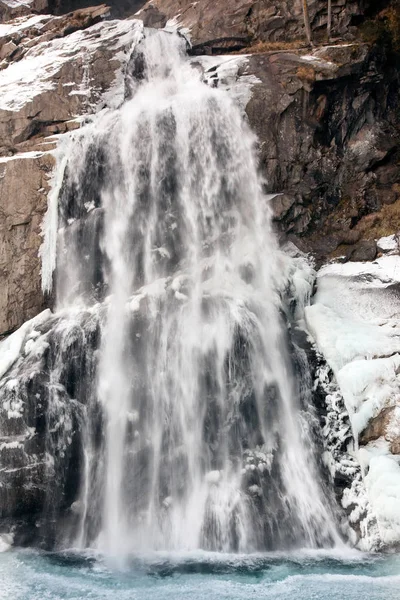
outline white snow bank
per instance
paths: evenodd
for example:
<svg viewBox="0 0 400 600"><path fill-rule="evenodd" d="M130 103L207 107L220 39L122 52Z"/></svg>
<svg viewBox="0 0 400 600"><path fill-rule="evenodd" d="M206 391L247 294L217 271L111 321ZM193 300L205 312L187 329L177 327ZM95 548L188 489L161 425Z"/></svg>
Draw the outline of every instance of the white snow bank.
<svg viewBox="0 0 400 600"><path fill-rule="evenodd" d="M29 152L18 153L14 155L10 156L8 156L0 157L0 164L6 163L17 159L25 159L38 158L44 155L45 153L46 152L38 151L27 151Z"/></svg>
<svg viewBox="0 0 400 600"><path fill-rule="evenodd" d="M11 23L0 24L0 38L11 35L16 33L21 32L32 27L39 29L41 29L43 26L49 19L54 18L50 15L36 15L32 16L26 16L15 19ZM8 1L8 5L12 8L17 7L23 3L16 3L12 4Z"/></svg>
<svg viewBox="0 0 400 600"><path fill-rule="evenodd" d="M337 376L340 369L352 360L359 359L371 359L392 354L400 351L400 329L391 330L388 328L354 319L341 316L339 312L321 302L326 299L319 297L319 303L305 308L307 326L322 353ZM332 301L332 295L325 302Z"/></svg>
<svg viewBox="0 0 400 600"><path fill-rule="evenodd" d="M58 83L55 76L64 64L74 60L79 55L84 56L87 63L87 57L103 46L106 45L116 51L124 47L129 48L134 42L139 40L142 34L143 26L141 21L128 20L126 21L105 21L62 38L55 39L49 42L43 42L30 49L20 61L11 64L5 69L0 72L0 108L4 110L17 111L34 98L45 91L55 89Z"/></svg>
<svg viewBox="0 0 400 600"><path fill-rule="evenodd" d="M359 434L364 430L371 418L378 416L384 407L399 407L392 414L392 421L389 426L391 439L400 435L400 421L397 416L400 409L400 296L397 287L400 281L400 255L386 255L371 263L328 264L319 271L317 279L317 291L311 306L305 308L306 322L308 329L334 373L350 417L354 437L357 446ZM358 460L367 473L365 480L369 501L377 519L382 542L389 544L400 542L400 469L397 458L390 455L388 441L383 437L363 448L355 450Z"/></svg>
<svg viewBox="0 0 400 600"><path fill-rule="evenodd" d="M32 319L23 324L19 329L2 341L0 343L0 380L19 357L22 347L28 335L36 326L40 325L50 318L51 314L50 309L47 309Z"/></svg>
<svg viewBox="0 0 400 600"><path fill-rule="evenodd" d="M377 519L382 541L386 544L395 544L399 542L400 538L400 466L394 457L382 455L384 456L373 456L370 461L368 474L364 477L370 502Z"/></svg>
<svg viewBox="0 0 400 600"><path fill-rule="evenodd" d="M400 368L400 354L391 357L373 360L356 360L344 366L338 373L337 378L340 388L345 391L345 400L352 422L353 431L356 438L365 428L371 418L377 416L384 407L400 405L400 381L398 375Z"/></svg>
<svg viewBox="0 0 400 600"><path fill-rule="evenodd" d="M396 255L383 256L372 263L365 262L361 263L357 262L337 263L329 264L321 268L318 276L321 277L329 275L333 276L350 277L356 277L358 282L379 287L385 287L390 284L400 281L400 257Z"/></svg>

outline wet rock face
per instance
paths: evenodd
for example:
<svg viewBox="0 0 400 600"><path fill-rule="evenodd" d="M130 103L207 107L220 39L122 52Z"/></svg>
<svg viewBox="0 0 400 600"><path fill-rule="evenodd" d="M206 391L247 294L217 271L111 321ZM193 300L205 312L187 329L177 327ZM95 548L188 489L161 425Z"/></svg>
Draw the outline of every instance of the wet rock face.
<svg viewBox="0 0 400 600"><path fill-rule="evenodd" d="M82 429L85 398L89 402L95 366L94 352L98 345L100 333L97 316L83 312L68 321L51 317L50 311L45 311L28 326L21 342L23 352L2 380L0 387L0 456L2 468L0 475L0 530L13 532L17 544L35 543L49 548L56 542L56 524L60 518L73 520L73 516L67 510L76 498L82 475Z"/></svg>
<svg viewBox="0 0 400 600"><path fill-rule="evenodd" d="M395 210L399 196L400 167L398 161L400 138L397 125L398 97L397 93L398 71L387 64L385 56L359 43L317 49L304 56L297 52L272 52L251 56L242 73L255 75L260 81L253 86L253 93L246 109L252 127L258 135L260 160L266 179L266 190L270 193L284 193L273 202L278 229L286 234L293 234L320 257L325 257L341 244L354 245L365 235L364 229L356 226L365 215L379 211L390 202ZM356 260L369 260L374 251ZM357 256L361 250L354 247Z"/></svg>
<svg viewBox="0 0 400 600"><path fill-rule="evenodd" d="M97 306L68 315L54 315L46 311L27 324L24 331L14 333L14 338L21 333L20 352L6 374L0 373L0 532L12 532L16 545L34 545L47 549L76 543L83 518L88 542L94 542L101 528L102 492L104 481L105 451L104 408L98 396L98 355L106 306ZM302 525L297 515L282 501L284 486L282 444L279 433L284 425L279 390L273 383L264 392L268 415L268 428L262 427L251 375L249 332L237 330L224 373L230 392L229 411L226 415L218 402L219 373L215 369L216 359L215 348L204 355L199 384L206 400L203 436L204 454L210 453L214 474L223 466L226 438L233 462L243 461L242 490L248 497L248 507L257 525L252 542L259 550L285 548L302 540ZM129 448L125 460L130 462L123 488L137 511L146 509L146 496L151 495L152 444L135 442L136 431L145 431L148 420L154 418L154 406L149 392L146 331L155 323L147 302L142 299L130 325L129 362L137 371L131 391L137 411L137 419L128 427L127 442ZM320 458L324 455L324 446L313 405L311 380L315 375L314 366L310 366L310 347L304 332L289 326L287 336L298 386L298 395L301 406L304 432L308 431ZM177 456L177 452L166 452L159 473L162 497L171 497L173 484L168 474ZM329 502L335 503L328 492L331 482L324 462L318 458L318 467ZM187 480L187 464L182 461L179 480L183 483ZM86 471L84 450L93 453L88 475ZM209 542L205 527L204 546L212 551L220 549ZM87 498L82 493L84 476L89 476ZM233 520L231 544L235 548L235 520ZM165 444L169 439L167 419L164 425ZM237 363L233 379L228 363ZM318 545L327 542L322 532ZM235 394L240 388L239 403ZM270 438L264 438L266 429Z"/></svg>

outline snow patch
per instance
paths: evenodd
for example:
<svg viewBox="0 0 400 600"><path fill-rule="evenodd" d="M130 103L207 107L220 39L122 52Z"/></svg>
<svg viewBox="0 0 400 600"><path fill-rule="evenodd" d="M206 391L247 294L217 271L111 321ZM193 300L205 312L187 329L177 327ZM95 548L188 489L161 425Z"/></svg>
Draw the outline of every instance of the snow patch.
<svg viewBox="0 0 400 600"><path fill-rule="evenodd" d="M393 234L395 235L386 236L379 239L377 243L378 250L384 253L395 253L399 254L399 234Z"/></svg>
<svg viewBox="0 0 400 600"><path fill-rule="evenodd" d="M2 341L0 343L0 380L4 375L8 371L18 358L21 352L23 345L28 333L33 329L48 320L52 314L49 308L47 309L32 319L23 324L19 329Z"/></svg>
<svg viewBox="0 0 400 600"><path fill-rule="evenodd" d="M398 543L400 539L400 466L393 456L373 456L370 461L368 474L365 478L368 494L374 511L378 520L381 538L384 543L389 545Z"/></svg>
<svg viewBox="0 0 400 600"><path fill-rule="evenodd" d="M0 109L14 111L18 111L26 104L42 93L56 88L58 82L55 76L66 63L76 60L78 56L89 56L106 44L117 51L122 48L128 48L137 41L141 34L143 25L140 21L127 20L129 21L105 21L92 26L86 29L75 32L65 37L55 39L49 42L42 42L30 49L20 61L12 63L5 69L0 71Z"/></svg>
<svg viewBox="0 0 400 600"><path fill-rule="evenodd" d="M32 159L39 158L45 154L46 154L46 152L38 151L30 151L28 152L18 153L14 155L10 156L8 156L0 157L0 164L7 163L14 160L27 159Z"/></svg>
<svg viewBox="0 0 400 600"><path fill-rule="evenodd" d="M230 96L238 103L240 107L244 110L251 97L253 86L262 81L254 75L239 74L240 68L245 66L248 62L248 55L220 55L218 56L200 56L190 59L193 65L200 64L204 72L204 81L211 87L221 87L230 92Z"/></svg>
<svg viewBox="0 0 400 600"><path fill-rule="evenodd" d="M32 16L26 16L15 19L11 23L0 24L0 38L12 35L16 33L22 32L26 29L33 27L40 29L44 26L45 23L53 17L49 15L36 15ZM8 2L7 4L12 8L18 7L22 4L27 4L26 2L22 3L12 3Z"/></svg>

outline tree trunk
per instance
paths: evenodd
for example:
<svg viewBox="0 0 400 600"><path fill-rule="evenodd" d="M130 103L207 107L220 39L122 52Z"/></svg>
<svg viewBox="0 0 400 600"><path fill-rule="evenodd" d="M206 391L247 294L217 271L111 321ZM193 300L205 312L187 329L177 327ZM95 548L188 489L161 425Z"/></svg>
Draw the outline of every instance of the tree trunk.
<svg viewBox="0 0 400 600"><path fill-rule="evenodd" d="M303 6L303 13L305 29L307 39L309 44L311 45L312 43L311 32L310 21L309 17L308 4L307 0L303 0L302 4Z"/></svg>
<svg viewBox="0 0 400 600"><path fill-rule="evenodd" d="M331 39L331 35L332 15L332 0L328 0L328 7L327 26L327 33L328 41L332 40Z"/></svg>

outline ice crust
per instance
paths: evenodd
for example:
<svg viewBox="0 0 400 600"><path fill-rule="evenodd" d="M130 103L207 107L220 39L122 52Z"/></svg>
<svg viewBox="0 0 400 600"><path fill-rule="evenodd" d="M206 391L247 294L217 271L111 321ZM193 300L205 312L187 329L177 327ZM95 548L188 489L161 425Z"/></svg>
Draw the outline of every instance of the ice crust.
<svg viewBox="0 0 400 600"><path fill-rule="evenodd" d="M307 327L334 374L348 412L355 443L355 455L362 466L368 499L378 525L380 540L383 545L393 545L400 543L400 475L399 456L390 454L387 438L388 434L362 448L358 447L359 435L373 418L379 415L385 407L400 407L400 298L397 290L400 280L400 255L388 254L371 263L328 264L319 271L317 278L317 291L310 306L305 309ZM377 242L388 253L395 251L395 235ZM400 435L399 422L395 411L390 433L392 438ZM373 546L372 541L364 540L366 550Z"/></svg>

